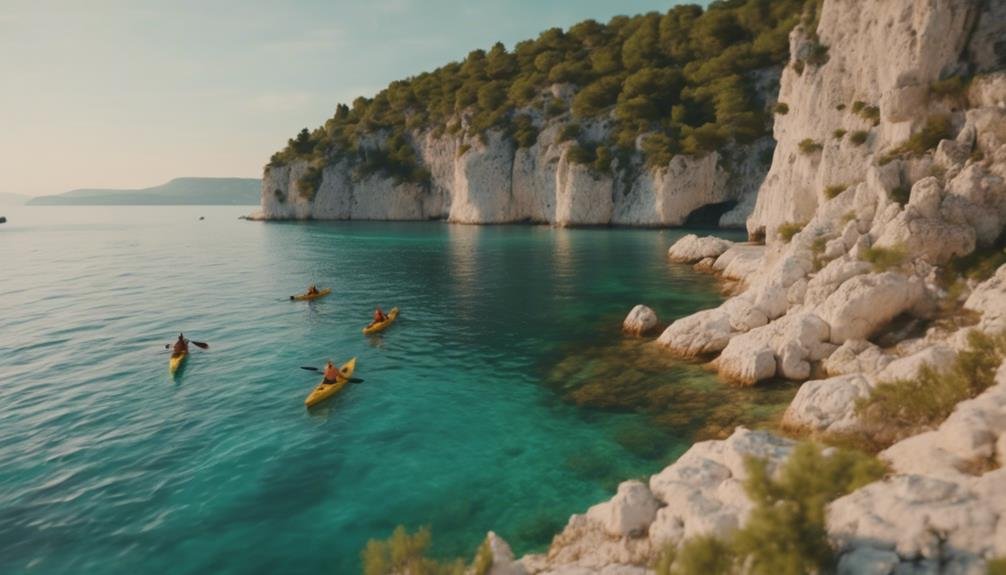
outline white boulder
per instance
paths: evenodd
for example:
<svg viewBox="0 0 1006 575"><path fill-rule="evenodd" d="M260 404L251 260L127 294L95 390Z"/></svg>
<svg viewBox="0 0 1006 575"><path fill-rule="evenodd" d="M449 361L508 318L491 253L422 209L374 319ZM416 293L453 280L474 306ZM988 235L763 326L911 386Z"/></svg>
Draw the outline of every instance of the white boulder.
<svg viewBox="0 0 1006 575"><path fill-rule="evenodd" d="M782 424L789 429L831 433L845 432L854 429L857 423L855 412L856 400L868 396L873 386L871 381L861 374L851 374L820 380L809 381L803 384L784 413Z"/></svg>
<svg viewBox="0 0 1006 575"><path fill-rule="evenodd" d="M658 319L656 313L650 308L642 304L634 306L623 322L623 331L636 335L642 335L654 329L658 323Z"/></svg>
<svg viewBox="0 0 1006 575"><path fill-rule="evenodd" d="M915 306L923 296L922 284L916 279L892 272L854 276L844 283L821 304L817 308L818 315L830 325L830 341L840 345L849 339L866 339L883 327L893 318Z"/></svg>
<svg viewBox="0 0 1006 575"><path fill-rule="evenodd" d="M713 236L699 237L694 234L688 234L674 243L668 250L668 256L671 261L686 263L694 263L707 258L717 258L733 245L732 242Z"/></svg>
<svg viewBox="0 0 1006 575"><path fill-rule="evenodd" d="M622 482L618 488L616 495L610 500L590 508L587 513L587 517L602 523L608 534L618 537L638 537L645 534L647 529L654 519L660 504L653 495L645 484L636 480Z"/></svg>

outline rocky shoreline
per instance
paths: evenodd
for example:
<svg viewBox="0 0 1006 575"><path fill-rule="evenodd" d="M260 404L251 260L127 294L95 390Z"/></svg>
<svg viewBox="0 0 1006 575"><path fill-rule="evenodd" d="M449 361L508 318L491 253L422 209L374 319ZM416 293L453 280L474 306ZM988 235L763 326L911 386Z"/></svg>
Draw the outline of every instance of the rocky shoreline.
<svg viewBox="0 0 1006 575"><path fill-rule="evenodd" d="M951 377L949 370L967 352L976 334L993 339L1006 331L1006 266L1001 262L1006 225L1006 70L1006 2L956 0L934 3L825 0L816 32L797 28L791 35L791 63L783 72L779 99L791 112L775 120L776 155L747 224L750 236L766 240L763 246L688 235L669 248L668 259L706 269L736 283L735 295L718 307L674 320L652 344L682 357L713 357L711 365L724 378L745 386L778 377L803 382L781 423L787 433L826 439L864 432L866 424L858 403L889 383ZM888 474L828 504L826 530L840 573L985 573L987 562L1006 555L1006 366L1003 362L987 389L959 403L942 422L906 431L877 455L888 466ZM660 550L702 536L726 536L745 525L753 505L741 486L748 473L743 462L751 456L778 470L793 452L794 441L774 433L738 428L727 440L699 442L674 463L647 480L622 482L613 498L572 517L546 553L516 559L502 540L491 534L494 574L650 574ZM658 324L654 310L637 305L625 320L624 331L642 335ZM826 46L824 63L806 64L806 54Z"/></svg>

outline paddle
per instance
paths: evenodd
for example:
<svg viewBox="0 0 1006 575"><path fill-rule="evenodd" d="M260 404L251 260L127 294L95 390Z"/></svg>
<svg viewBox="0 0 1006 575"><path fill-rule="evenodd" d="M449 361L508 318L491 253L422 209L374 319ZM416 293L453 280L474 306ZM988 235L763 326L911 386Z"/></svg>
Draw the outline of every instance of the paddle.
<svg viewBox="0 0 1006 575"><path fill-rule="evenodd" d="M187 343L190 343L200 348L205 350L209 349L209 344L204 342L200 342L191 340L186 340ZM165 349L171 348L173 344L166 344Z"/></svg>
<svg viewBox="0 0 1006 575"><path fill-rule="evenodd" d="M315 367L305 366L300 366L300 368L305 370L317 372L321 373L323 370ZM355 384L362 383L365 381L361 378L349 378L348 381Z"/></svg>

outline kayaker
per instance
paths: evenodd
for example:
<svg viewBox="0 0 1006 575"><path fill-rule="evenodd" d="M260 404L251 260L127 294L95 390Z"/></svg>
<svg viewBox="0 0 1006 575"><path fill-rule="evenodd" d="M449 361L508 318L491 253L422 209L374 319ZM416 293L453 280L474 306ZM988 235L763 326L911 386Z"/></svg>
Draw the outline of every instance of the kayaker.
<svg viewBox="0 0 1006 575"><path fill-rule="evenodd" d="M188 352L188 340L185 339L183 334L180 333L178 340L174 344L172 355L178 355Z"/></svg>
<svg viewBox="0 0 1006 575"><path fill-rule="evenodd" d="M329 384L336 383L341 376L341 371L329 360L326 365L324 371L324 382L322 383Z"/></svg>
<svg viewBox="0 0 1006 575"><path fill-rule="evenodd" d="M377 306L374 313L373 317L373 321L367 326L368 328L387 320L387 315L381 310L380 306Z"/></svg>
<svg viewBox="0 0 1006 575"><path fill-rule="evenodd" d="M310 285L307 291L307 295L316 295L320 293L315 284L310 284Z"/></svg>

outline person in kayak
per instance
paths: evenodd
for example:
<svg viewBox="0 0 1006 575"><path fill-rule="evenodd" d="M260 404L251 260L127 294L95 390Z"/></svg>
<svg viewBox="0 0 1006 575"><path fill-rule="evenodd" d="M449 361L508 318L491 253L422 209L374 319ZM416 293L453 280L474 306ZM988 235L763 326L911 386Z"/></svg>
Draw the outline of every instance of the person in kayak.
<svg viewBox="0 0 1006 575"><path fill-rule="evenodd" d="M368 328L387 320L387 315L381 310L380 306L377 306L374 312L373 321L367 326Z"/></svg>
<svg viewBox="0 0 1006 575"><path fill-rule="evenodd" d="M184 338L184 335L180 333L179 337L175 343L173 348L172 355L175 356L180 355L183 353L188 353L188 340Z"/></svg>
<svg viewBox="0 0 1006 575"><path fill-rule="evenodd" d="M338 379L342 377L341 371L333 364L331 360L328 360L324 370L324 384L331 384L336 383Z"/></svg>
<svg viewBox="0 0 1006 575"><path fill-rule="evenodd" d="M316 295L320 293L315 284L312 283L307 290L307 295Z"/></svg>

